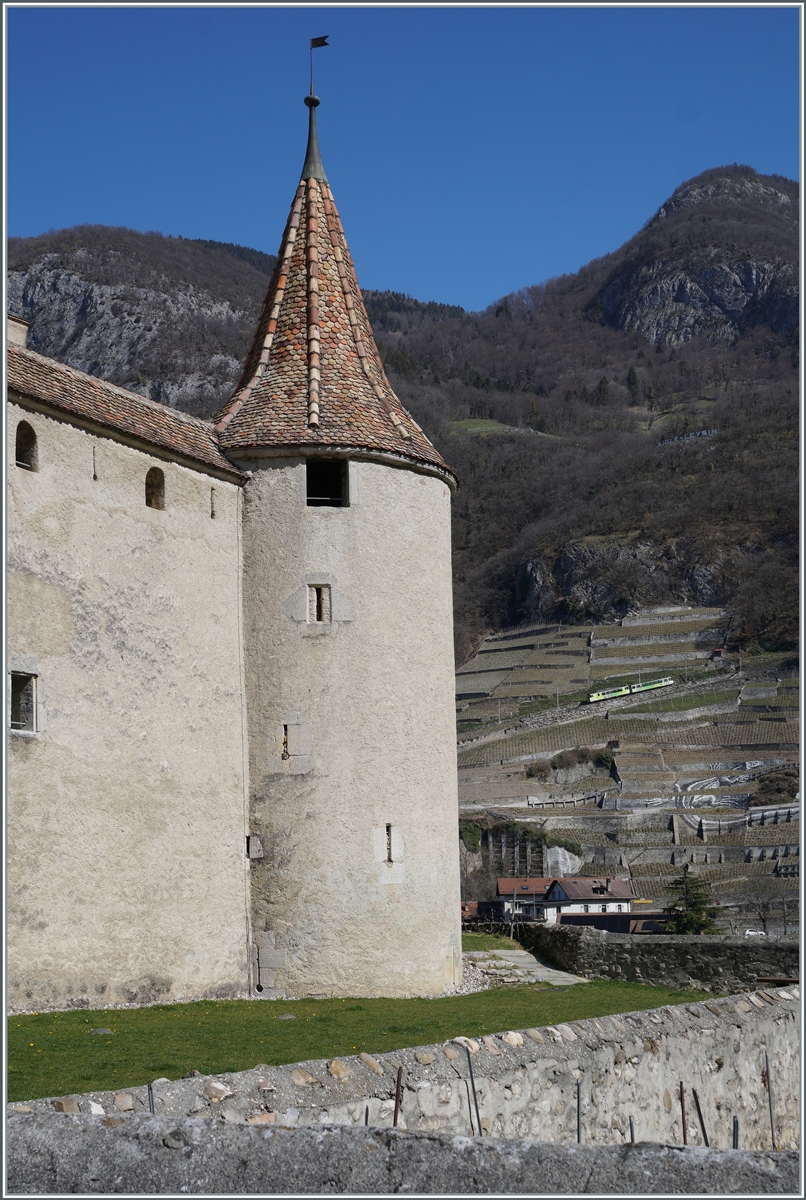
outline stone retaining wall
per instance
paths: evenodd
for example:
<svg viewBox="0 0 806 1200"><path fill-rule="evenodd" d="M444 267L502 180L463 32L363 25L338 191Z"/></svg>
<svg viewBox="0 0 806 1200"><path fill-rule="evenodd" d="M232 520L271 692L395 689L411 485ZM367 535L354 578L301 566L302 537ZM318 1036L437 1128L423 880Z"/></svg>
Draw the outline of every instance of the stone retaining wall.
<svg viewBox="0 0 806 1200"><path fill-rule="evenodd" d="M758 1151L772 1149L767 1091L762 1075L769 1054L778 1149L796 1149L798 1142L799 990L779 990L505 1033L469 1042L482 1132L500 1138L571 1144L577 1140L576 1087L581 1080L582 1142L606 1146L629 1141L629 1117L633 1116L638 1140L682 1144L679 1084L686 1089L689 1145L703 1145L690 1089L697 1090L711 1146L726 1150L732 1146L733 1115L740 1117L740 1147ZM465 1046L452 1042L370 1056L360 1055L274 1067L262 1065L250 1071L153 1083L156 1117L189 1117L268 1127L346 1125L392 1126L397 1069L404 1068L400 1126L410 1131L469 1135L477 1128ZM10 1111L27 1119L61 1111L125 1119L149 1112L145 1086L119 1093L105 1092L11 1105Z"/></svg>
<svg viewBox="0 0 806 1200"><path fill-rule="evenodd" d="M409 1136L399 1131L337 1128L262 1130L194 1120L141 1117L119 1125L102 1118L13 1118L9 1123L7 1148L8 1194L237 1194L450 1194L580 1194L739 1195L795 1194L798 1186L798 1154L723 1151L641 1144L617 1147L549 1146L529 1140L505 1144L496 1139L476 1139L438 1134Z"/></svg>
<svg viewBox="0 0 806 1200"><path fill-rule="evenodd" d="M681 936L666 934L617 934L585 927L560 925L546 926L536 924L519 926L518 937L523 946L551 964L571 973L596 978L615 978L667 987L733 993L756 987L759 977L799 978L799 951L797 938L772 939L725 936Z"/></svg>

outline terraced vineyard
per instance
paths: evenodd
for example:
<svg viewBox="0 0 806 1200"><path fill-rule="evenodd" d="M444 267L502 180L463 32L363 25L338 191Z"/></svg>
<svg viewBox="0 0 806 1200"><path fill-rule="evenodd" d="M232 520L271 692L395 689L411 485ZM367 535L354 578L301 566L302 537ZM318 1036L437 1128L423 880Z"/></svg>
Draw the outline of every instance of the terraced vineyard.
<svg viewBox="0 0 806 1200"><path fill-rule="evenodd" d="M793 898L799 883L798 831L799 683L792 654L747 656L741 664L724 649L730 616L720 609L676 609L635 612L617 626L578 627L538 626L489 636L457 674L458 757L462 816L511 820L582 847L581 874L613 874L632 879L635 897L663 903L683 865L710 880L724 914L742 913L741 905L761 878L776 896ZM589 692L668 676L675 682L662 690L587 704ZM559 762L606 749L614 761L611 773L562 770Z"/></svg>

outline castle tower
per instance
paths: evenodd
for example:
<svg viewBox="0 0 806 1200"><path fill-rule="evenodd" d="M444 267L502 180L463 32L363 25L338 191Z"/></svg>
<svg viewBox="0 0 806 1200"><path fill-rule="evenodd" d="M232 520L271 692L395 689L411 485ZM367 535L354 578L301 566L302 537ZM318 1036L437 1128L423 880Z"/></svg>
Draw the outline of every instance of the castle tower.
<svg viewBox="0 0 806 1200"><path fill-rule="evenodd" d="M215 421L218 437L230 459L252 475L245 489L243 532L243 630L250 768L251 982L255 996L424 995L442 992L461 978L449 503L456 479L392 390L381 363L318 148L315 110L320 100L310 95L307 155L255 336L237 390Z"/></svg>

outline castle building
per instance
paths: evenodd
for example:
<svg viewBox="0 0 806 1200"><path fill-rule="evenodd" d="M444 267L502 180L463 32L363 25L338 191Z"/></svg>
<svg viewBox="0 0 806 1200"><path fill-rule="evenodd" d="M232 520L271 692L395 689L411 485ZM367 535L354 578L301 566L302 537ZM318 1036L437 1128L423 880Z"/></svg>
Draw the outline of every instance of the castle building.
<svg viewBox="0 0 806 1200"><path fill-rule="evenodd" d="M10 1003L19 1010L212 997L395 996L438 994L461 980L449 505L456 478L394 394L384 373L318 148L315 97L310 95L308 151L260 318L236 391L212 423L191 417L26 350L24 322L8 319L8 979Z"/></svg>

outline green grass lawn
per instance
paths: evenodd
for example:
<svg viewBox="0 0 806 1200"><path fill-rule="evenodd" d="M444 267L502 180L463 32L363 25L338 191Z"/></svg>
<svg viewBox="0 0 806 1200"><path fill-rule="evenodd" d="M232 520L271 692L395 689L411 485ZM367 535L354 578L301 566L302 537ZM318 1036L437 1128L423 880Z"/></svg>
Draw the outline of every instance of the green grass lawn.
<svg viewBox="0 0 806 1200"><path fill-rule="evenodd" d="M175 1080L194 1068L205 1074L244 1070L263 1063L272 1065L365 1052L383 1053L404 1047L443 1041L460 1034L471 1036L699 1000L704 995L619 982L593 981L572 987L510 986L464 996L429 999L377 999L201 1002L130 1009L62 1012L12 1016L8 1024L8 1097L10 1101L143 1085L161 1076ZM112 1037L90 1033L97 1026L113 1030ZM292 1014L297 1020L277 1020L283 1014Z"/></svg>
<svg viewBox="0 0 806 1200"><path fill-rule="evenodd" d="M522 949L518 941L511 939L500 934L493 934L465 932L462 935L462 951L480 951L502 949Z"/></svg>

